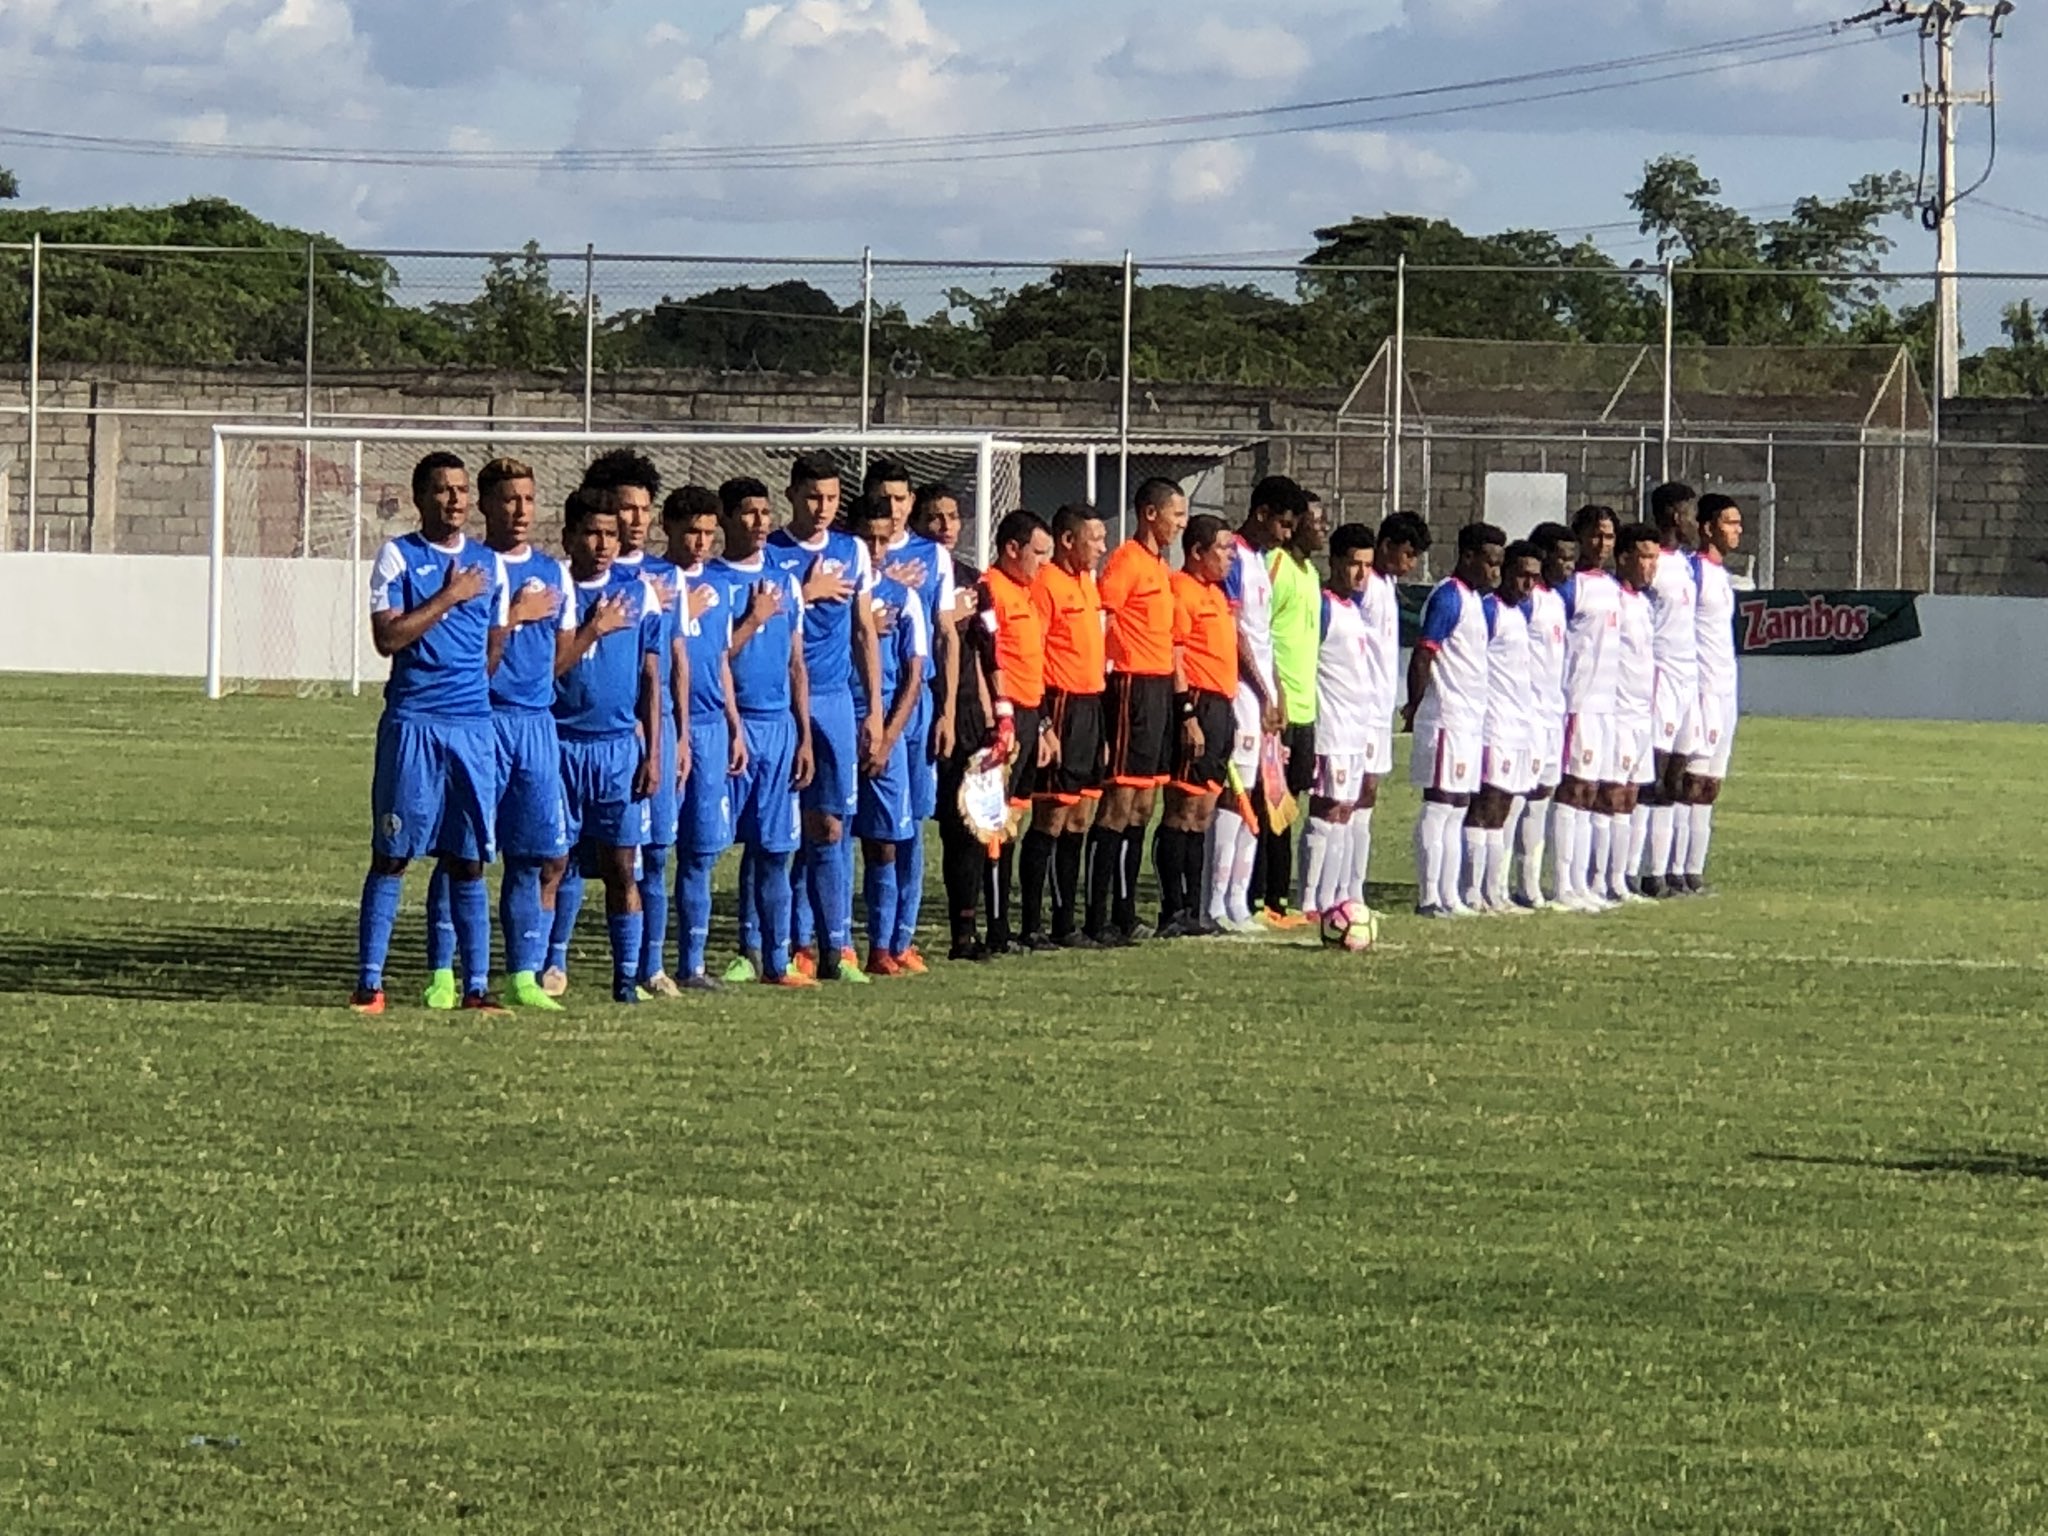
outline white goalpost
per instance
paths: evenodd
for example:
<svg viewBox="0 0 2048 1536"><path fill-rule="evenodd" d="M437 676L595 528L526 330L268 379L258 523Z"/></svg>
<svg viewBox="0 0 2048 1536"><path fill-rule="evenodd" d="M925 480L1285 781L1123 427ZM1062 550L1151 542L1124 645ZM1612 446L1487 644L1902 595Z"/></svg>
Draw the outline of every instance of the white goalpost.
<svg viewBox="0 0 2048 1536"><path fill-rule="evenodd" d="M961 543L985 569L994 523L1021 503L1021 445L993 434L965 431L706 429L688 430L493 428L455 423L440 427L324 427L218 424L212 428L205 687L210 700L231 692L282 689L306 694L346 688L355 693L386 668L371 644L367 610L369 565L383 541L417 527L409 490L412 465L426 452L444 448L462 455L473 478L490 459L511 455L535 468L539 503L531 539L543 549L558 550L561 507L591 459L610 448L631 447L653 458L669 487L695 483L712 488L737 475L762 479L779 500L791 462L801 453L824 454L841 469L850 501L870 458L885 457L904 463L916 484L944 483L957 494L964 524ZM482 515L472 506L469 535L483 537Z"/></svg>

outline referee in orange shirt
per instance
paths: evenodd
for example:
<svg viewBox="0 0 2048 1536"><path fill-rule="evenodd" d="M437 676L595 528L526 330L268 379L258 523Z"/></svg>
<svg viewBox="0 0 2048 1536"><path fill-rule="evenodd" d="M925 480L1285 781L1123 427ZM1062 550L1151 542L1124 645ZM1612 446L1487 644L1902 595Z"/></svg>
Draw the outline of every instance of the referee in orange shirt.
<svg viewBox="0 0 2048 1536"><path fill-rule="evenodd" d="M1107 542L1103 522L1092 505L1062 506L1052 521L1053 556L1036 573L1030 596L1045 632L1045 686L1041 726L1055 741L1055 762L1037 784L1031 828L1024 838L1021 866L1023 904L1022 941L1031 950L1101 947L1077 929L1078 890L1086 830L1094 804L1100 798L1105 670L1103 617L1094 574ZM1042 926L1048 873L1051 885L1052 926L1048 936Z"/></svg>
<svg viewBox="0 0 2048 1536"><path fill-rule="evenodd" d="M1190 518L1183 536L1184 566L1171 577L1174 606L1174 649L1176 682L1177 754L1153 857L1162 892L1161 937L1205 936L1219 931L1202 913L1201 890L1205 840L1226 782L1235 739L1235 699L1239 681L1237 618L1222 586L1234 555L1233 537L1219 518L1205 514Z"/></svg>
<svg viewBox="0 0 2048 1536"><path fill-rule="evenodd" d="M1122 945L1151 936L1137 918L1137 892L1145 837L1159 789L1168 782L1177 752L1171 555L1187 522L1188 502L1179 483L1156 477L1140 484L1134 497L1135 531L1106 560L1097 586L1106 619L1105 755L1102 800L1087 841L1085 933L1100 945Z"/></svg>
<svg viewBox="0 0 2048 1536"><path fill-rule="evenodd" d="M993 703L995 745L1012 756L1008 799L1014 811L1031 804L1041 772L1056 761L1057 737L1041 728L1045 685L1045 629L1031 595L1037 573L1053 551L1047 523L1035 513L1020 508L1005 515L995 531L996 563L985 573L977 593L978 613L969 630L988 679ZM1019 952L1010 921L1014 868L1014 843L1005 842L998 859L989 861L986 884L987 948L991 955Z"/></svg>

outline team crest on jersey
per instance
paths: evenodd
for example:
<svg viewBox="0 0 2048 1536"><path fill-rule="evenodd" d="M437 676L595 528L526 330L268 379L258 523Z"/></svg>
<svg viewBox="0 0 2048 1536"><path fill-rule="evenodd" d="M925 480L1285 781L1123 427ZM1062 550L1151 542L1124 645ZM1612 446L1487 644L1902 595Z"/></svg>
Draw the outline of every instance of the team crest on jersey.
<svg viewBox="0 0 2048 1536"><path fill-rule="evenodd" d="M395 812L388 812L381 820L380 827L383 837L389 841L395 841L404 831L404 819Z"/></svg>
<svg viewBox="0 0 2048 1536"><path fill-rule="evenodd" d="M1467 776L1468 765L1461 761L1454 764L1454 777L1461 780Z"/></svg>

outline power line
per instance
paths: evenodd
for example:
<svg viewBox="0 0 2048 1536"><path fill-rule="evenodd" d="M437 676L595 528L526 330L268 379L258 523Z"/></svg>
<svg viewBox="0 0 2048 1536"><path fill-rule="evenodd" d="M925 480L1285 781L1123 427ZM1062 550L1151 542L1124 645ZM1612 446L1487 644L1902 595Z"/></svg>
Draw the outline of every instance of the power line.
<svg viewBox="0 0 2048 1536"><path fill-rule="evenodd" d="M1811 26L1624 58L1380 94L1159 119L869 141L664 149L565 149L556 151L342 148L302 145L211 143L68 133L0 126L0 141L58 150L168 158L254 160L482 170L670 170L715 169L790 170L972 162L1147 149L1232 139L1331 131L1577 97L1803 57L1879 39L1882 32L1847 38L1838 26ZM1690 67L1552 90L1330 121L1270 123L1262 128L1158 136L1161 129L1204 127L1326 112L1354 106L1425 100L1548 80L1620 73L1663 62L1686 62ZM1152 136L1111 143L1058 143L1059 139L1094 139L1132 131Z"/></svg>

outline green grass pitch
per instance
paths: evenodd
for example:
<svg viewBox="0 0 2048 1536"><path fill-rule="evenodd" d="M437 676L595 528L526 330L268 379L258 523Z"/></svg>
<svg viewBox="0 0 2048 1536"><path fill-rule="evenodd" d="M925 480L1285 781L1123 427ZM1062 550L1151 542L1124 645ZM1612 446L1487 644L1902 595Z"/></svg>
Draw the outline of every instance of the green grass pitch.
<svg viewBox="0 0 2048 1536"><path fill-rule="evenodd" d="M2038 729L1746 722L1715 848L1721 899L1609 915L1426 925L1391 910L1374 957L1224 941L1050 958L795 998L758 989L669 1005L484 1022L401 1007L373 1022L346 1013L374 701L199 700L190 686L14 679L0 685L0 1258L0 1531L643 1532L2035 1531L2048 1525L2048 1255L2041 901L2048 851L2030 793L2048 736ZM1406 885L1411 792L1394 789L1379 826L1375 877ZM394 1001L416 995L418 882L395 950Z"/></svg>

